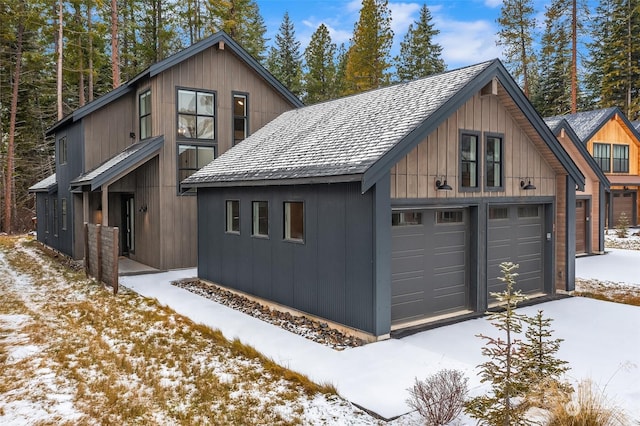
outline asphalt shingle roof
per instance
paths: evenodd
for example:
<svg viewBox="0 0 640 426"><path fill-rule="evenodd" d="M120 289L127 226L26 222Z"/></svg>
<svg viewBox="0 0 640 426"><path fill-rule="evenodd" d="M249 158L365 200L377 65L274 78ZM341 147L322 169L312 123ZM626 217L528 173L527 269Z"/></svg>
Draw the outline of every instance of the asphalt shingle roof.
<svg viewBox="0 0 640 426"><path fill-rule="evenodd" d="M614 107L597 110L582 112L560 116L552 117L545 119L545 123L549 120L561 119L565 118L573 130L583 143L586 143L588 138L592 135L617 108Z"/></svg>
<svg viewBox="0 0 640 426"><path fill-rule="evenodd" d="M367 92L286 112L185 180L183 184L204 184L218 182L233 182L311 178L362 174L387 152L425 121L454 95L495 61L490 61L410 82Z"/></svg>
<svg viewBox="0 0 640 426"><path fill-rule="evenodd" d="M53 174L47 177L28 188L28 192L45 192L49 191L57 184L56 175L54 172Z"/></svg>

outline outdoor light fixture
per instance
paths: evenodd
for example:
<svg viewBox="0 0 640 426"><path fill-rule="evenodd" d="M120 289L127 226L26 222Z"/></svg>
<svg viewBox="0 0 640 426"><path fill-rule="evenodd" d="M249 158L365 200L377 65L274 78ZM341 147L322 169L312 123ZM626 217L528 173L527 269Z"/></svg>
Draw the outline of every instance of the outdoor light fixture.
<svg viewBox="0 0 640 426"><path fill-rule="evenodd" d="M448 191L452 190L452 187L448 184L445 176L443 176L439 178L437 177L435 182L435 186L437 190L444 190Z"/></svg>
<svg viewBox="0 0 640 426"><path fill-rule="evenodd" d="M134 132L130 132L129 135L129 136L131 139L135 139L136 137L135 133Z"/></svg>
<svg viewBox="0 0 640 426"><path fill-rule="evenodd" d="M536 186L531 183L531 179L528 177L523 180L520 181L520 185L523 190L535 190L536 188ZM526 180L529 183L525 183Z"/></svg>
<svg viewBox="0 0 640 426"><path fill-rule="evenodd" d="M141 206L138 210L138 212L142 213L146 213L147 211L147 205L145 205Z"/></svg>

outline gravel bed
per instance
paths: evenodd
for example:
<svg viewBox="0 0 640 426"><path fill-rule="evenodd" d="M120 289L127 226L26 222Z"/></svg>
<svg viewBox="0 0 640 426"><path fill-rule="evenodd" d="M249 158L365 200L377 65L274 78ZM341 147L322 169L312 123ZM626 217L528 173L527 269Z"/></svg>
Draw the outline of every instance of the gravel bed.
<svg viewBox="0 0 640 426"><path fill-rule="evenodd" d="M186 279L172 282L171 284L239 311L272 324L316 342L323 344L337 350L341 350L364 345L366 341L345 334L338 330L331 328L327 323L311 319L304 316L298 316L272 309L259 303L209 283L205 283L197 279Z"/></svg>

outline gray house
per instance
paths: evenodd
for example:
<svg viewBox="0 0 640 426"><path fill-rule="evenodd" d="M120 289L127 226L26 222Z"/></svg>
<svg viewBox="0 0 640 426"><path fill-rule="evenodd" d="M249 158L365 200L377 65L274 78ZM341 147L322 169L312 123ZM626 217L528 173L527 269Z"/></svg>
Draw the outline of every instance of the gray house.
<svg viewBox="0 0 640 426"><path fill-rule="evenodd" d="M505 288L499 277L499 263L509 260L520 264L519 288L533 296L549 295L573 285L575 244L566 228L566 217L574 213L576 187L584 187L583 175L498 60L494 60L418 80L286 112L184 181L185 186L198 188L198 274L201 278L343 325L372 339L384 338L393 330L480 314L496 302L489 293Z"/></svg>
<svg viewBox="0 0 640 426"><path fill-rule="evenodd" d="M120 255L158 269L165 269L195 266L197 261L196 196L180 187L181 181L283 112L303 104L227 34L219 32L153 65L119 87L73 112L46 131L55 141L55 173L29 188L36 194L37 236L40 241L76 259L84 258L84 222L118 227L120 231Z"/></svg>

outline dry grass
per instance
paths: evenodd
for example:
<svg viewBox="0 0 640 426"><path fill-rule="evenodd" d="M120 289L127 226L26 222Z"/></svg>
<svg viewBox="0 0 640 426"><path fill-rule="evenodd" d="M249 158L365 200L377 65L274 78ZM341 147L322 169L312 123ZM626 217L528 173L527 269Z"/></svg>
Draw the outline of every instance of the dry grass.
<svg viewBox="0 0 640 426"><path fill-rule="evenodd" d="M617 283L611 283L593 279L592 280L576 279L576 289L574 293L577 296L587 297L605 301L627 304L636 306L640 306L640 287L636 286Z"/></svg>
<svg viewBox="0 0 640 426"><path fill-rule="evenodd" d="M301 424L305 405L318 394L336 394L331 385L318 386L305 377L283 368L237 340L229 342L218 331L196 324L165 307L124 289L117 296L39 249L37 245L22 238L0 237L0 263L7 262L12 270L0 267L0 319L5 318L5 322L0 321L0 361L5 366L0 373L0 416L8 415L9 408L17 404L33 404L48 412L38 424L60 424L64 421L82 424ZM60 408L51 397L52 388L60 398L70 399L72 408ZM16 349L31 348L32 352L25 356L15 357Z"/></svg>

